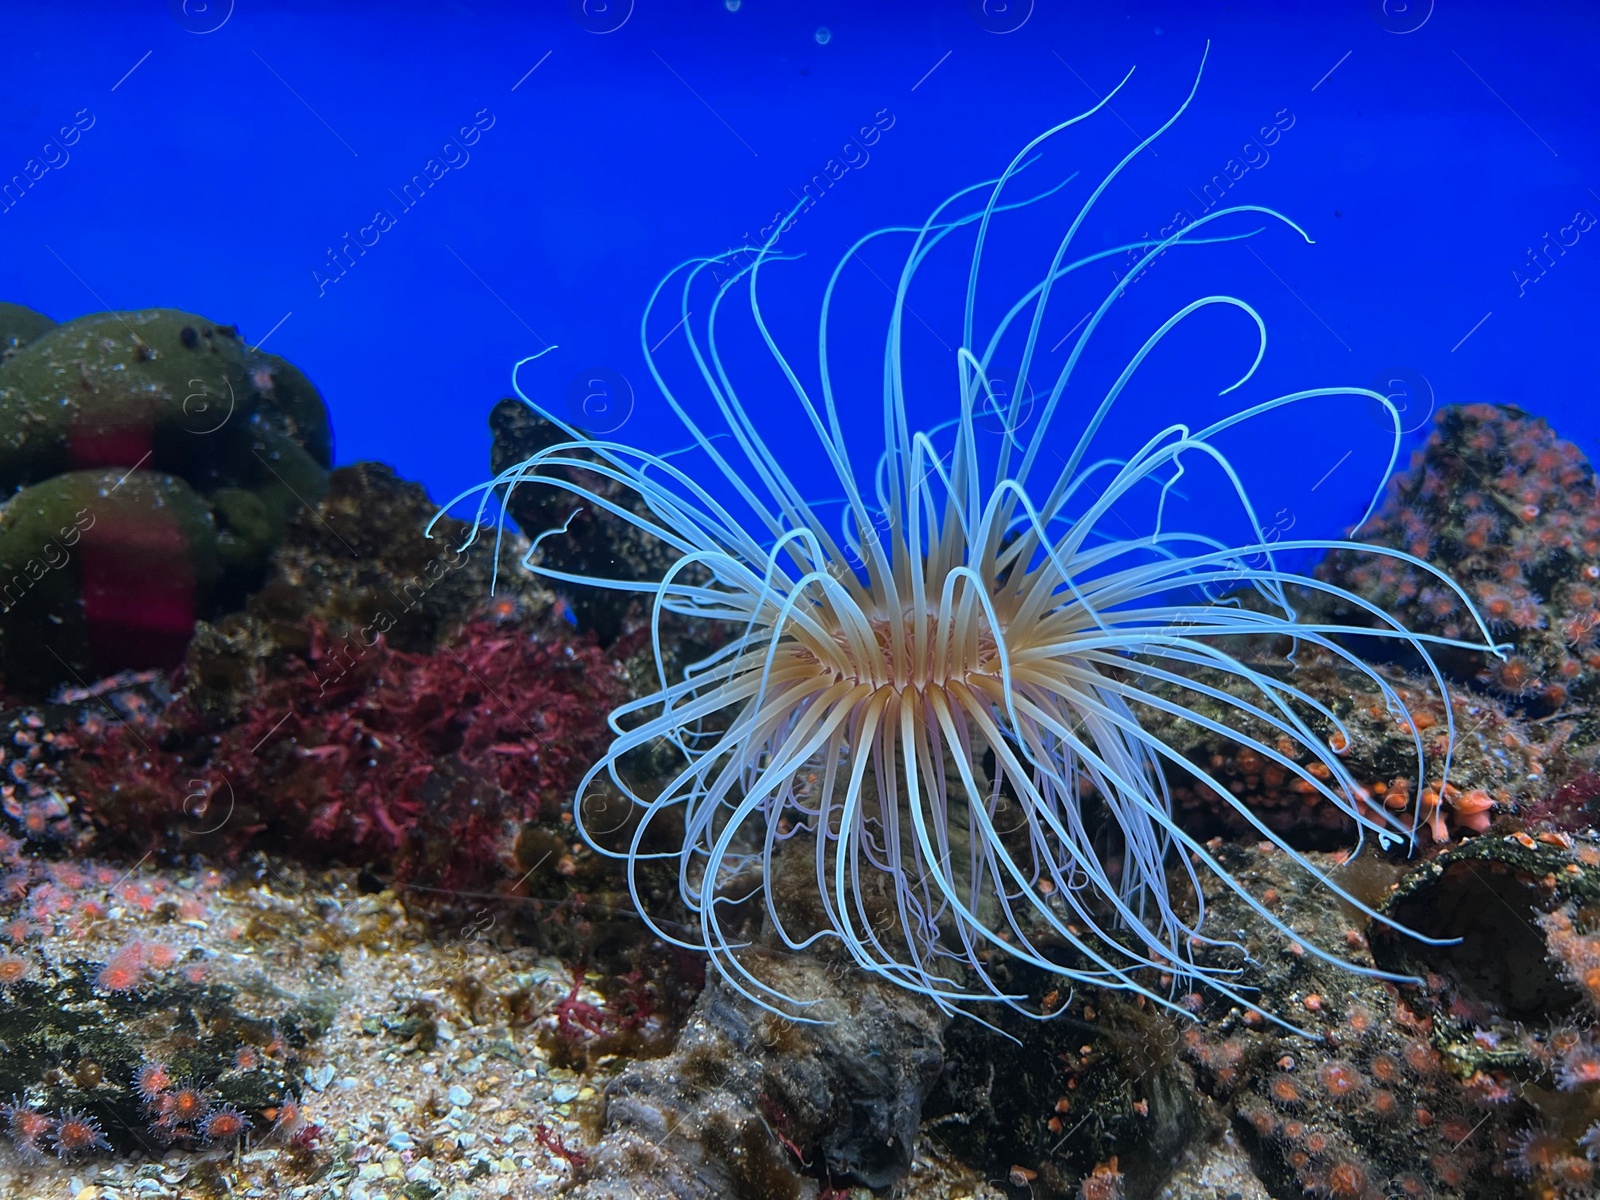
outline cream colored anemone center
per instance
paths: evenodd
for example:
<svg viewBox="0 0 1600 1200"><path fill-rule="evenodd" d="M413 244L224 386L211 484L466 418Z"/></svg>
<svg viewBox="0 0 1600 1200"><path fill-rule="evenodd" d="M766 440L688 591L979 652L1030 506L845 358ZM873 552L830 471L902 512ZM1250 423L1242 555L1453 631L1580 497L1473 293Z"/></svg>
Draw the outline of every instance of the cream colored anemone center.
<svg viewBox="0 0 1600 1200"><path fill-rule="evenodd" d="M850 629L836 627L825 640L802 628L786 632L773 678L796 682L807 673L826 683L854 683L872 692L904 693L945 688L956 682L974 685L987 692L1002 685L1002 662L994 634L985 622L961 625L930 611L919 623L907 609L897 632L896 623L883 616L874 616ZM896 637L903 639L897 654Z"/></svg>

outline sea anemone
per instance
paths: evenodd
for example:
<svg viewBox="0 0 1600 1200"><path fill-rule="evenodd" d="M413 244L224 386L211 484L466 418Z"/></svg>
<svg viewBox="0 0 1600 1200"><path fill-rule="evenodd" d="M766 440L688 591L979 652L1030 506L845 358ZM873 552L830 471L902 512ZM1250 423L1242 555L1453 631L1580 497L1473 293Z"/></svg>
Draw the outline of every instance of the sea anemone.
<svg viewBox="0 0 1600 1200"><path fill-rule="evenodd" d="M244 1113L230 1105L225 1105L212 1111L200 1125L200 1131L205 1145L232 1143L252 1129L252 1122Z"/></svg>
<svg viewBox="0 0 1600 1200"><path fill-rule="evenodd" d="M105 1137L102 1128L94 1117L67 1109L61 1115L55 1126L53 1134L58 1158L71 1159L99 1150L112 1150L111 1145Z"/></svg>
<svg viewBox="0 0 1600 1200"><path fill-rule="evenodd" d="M0 1104L0 1119L4 1119L14 1147L20 1157L28 1161L35 1161L43 1158L43 1142L55 1131L56 1123L54 1118L37 1111L33 1105L15 1098L8 1104Z"/></svg>
<svg viewBox="0 0 1600 1200"><path fill-rule="evenodd" d="M1556 1161L1565 1154L1568 1144L1558 1131L1543 1125L1535 1125L1521 1131L1511 1138L1508 1149L1508 1164L1514 1173L1523 1178L1530 1178L1550 1172Z"/></svg>
<svg viewBox="0 0 1600 1200"><path fill-rule="evenodd" d="M530 484L555 488L666 544L680 557L660 580L579 576L543 563L537 537L524 565L556 586L593 585L640 593L650 602L658 689L614 711L610 749L581 782L574 816L593 849L627 861L633 898L656 937L707 952L730 985L760 1005L791 1016L805 1001L761 980L744 927L754 897L764 906L771 943L797 951L830 938L860 967L959 1012L996 999L1040 1019L1053 1013L1006 984L1005 959L1083 983L1133 990L1171 1007L1198 980L1233 998L1244 948L1205 929L1207 875L1237 894L1286 939L1297 936L1175 820L1169 774L1205 783L1318 884L1385 922L1282 839L1170 737L1180 721L1254 752L1388 845L1409 839L1415 827L1358 801L1362 789L1333 748L1353 738L1333 709L1296 685L1293 667L1260 666L1243 649L1282 636L1366 677L1398 718L1410 716L1395 687L1337 640L1344 632L1393 642L1429 673L1447 721L1451 712L1430 646L1494 649L1470 598L1443 573L1407 552L1344 541L1287 540L1264 524L1218 440L1245 421L1312 398L1342 397L1393 424L1388 470L1399 454L1401 418L1386 396L1355 387L1318 388L1262 400L1198 429L1178 422L1156 432L1127 458L1096 457L1094 440L1138 368L1175 327L1203 308L1242 313L1256 331L1254 360L1228 393L1250 380L1266 351L1265 322L1245 301L1217 294L1192 301L1159 324L1097 402L1075 444L1058 453L1050 438L1070 378L1114 302L1166 251L1251 236L1271 222L1312 240L1286 216L1252 204L1218 208L1165 235L1072 256L1079 229L1123 169L1184 112L1200 77L1181 107L1090 190L1037 283L1004 302L995 328L978 330L981 260L999 218L1060 190L1015 198L1016 180L1048 140L1102 110L1117 92L1031 141L997 178L956 193L920 224L867 234L834 267L820 306L816 384L804 383L765 322L756 284L787 222L759 246L682 263L655 288L639 328L649 371L709 468L585 434L528 399L512 373L518 395L566 437L451 503L477 496L479 528L503 492ZM866 244L893 236L909 242L894 291L882 372L885 449L870 477L859 475L844 436L829 352L829 311L844 271ZM913 283L930 254L959 234L972 240L949 420L921 431L911 424L901 343ZM843 494L837 529L769 449L719 354L717 320L725 299L743 293L759 337L821 445L805 476ZM1373 553L1420 573L1474 616L1483 645L1415 632L1364 598L1289 569L1279 556L1334 548ZM1094 308L1048 388L1026 382L1042 369L1041 331L1054 290L1115 258L1132 265ZM667 330L653 312L667 286L682 287L676 322L727 432L711 433L682 405L651 351ZM1231 542L1171 527L1166 511L1180 475L1211 466L1243 532ZM724 630L720 649L670 678L661 619L669 613ZM678 889L698 931L650 915L640 872L658 859L676 863ZM1327 594L1364 617L1361 627L1297 620L1288 589ZM623 845L596 828L605 779L633 806ZM662 785L639 791L628 756L651 747L675 759ZM807 928L779 903L778 862L809 857L784 877L805 880ZM1256 229L1197 237L1215 222L1249 217ZM1376 974L1307 943L1307 952ZM1144 530L1129 528L1132 512L1149 512ZM1413 733L1421 791L1423 742ZM1015 380L1003 399L993 379Z"/></svg>
<svg viewBox="0 0 1600 1200"><path fill-rule="evenodd" d="M145 1062L134 1073L134 1086L143 1101L151 1105L158 1104L161 1096L171 1087L174 1081L166 1064L158 1062Z"/></svg>

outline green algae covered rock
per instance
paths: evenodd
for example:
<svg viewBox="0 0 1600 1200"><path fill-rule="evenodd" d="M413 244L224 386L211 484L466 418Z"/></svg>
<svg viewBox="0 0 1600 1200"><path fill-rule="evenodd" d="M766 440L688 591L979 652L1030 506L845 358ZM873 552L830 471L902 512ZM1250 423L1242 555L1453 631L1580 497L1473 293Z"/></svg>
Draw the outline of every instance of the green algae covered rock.
<svg viewBox="0 0 1600 1200"><path fill-rule="evenodd" d="M0 362L6 361L19 349L56 326L52 319L25 306L11 303L0 302Z"/></svg>
<svg viewBox="0 0 1600 1200"><path fill-rule="evenodd" d="M0 488L18 488L74 468L140 466L180 476L204 493L226 486L257 487L271 480L274 468L293 478L310 465L325 469L331 464L331 432L320 396L300 372L275 356L250 349L235 330L177 310L155 309L134 312L93 314L50 329L23 345L0 368ZM304 457L309 463L263 463L269 449L281 460Z"/></svg>
<svg viewBox="0 0 1600 1200"><path fill-rule="evenodd" d="M39 693L62 681L86 682L123 669L168 665L182 657L197 615L206 612L223 571L217 523L208 504L182 479L146 471L110 470L69 472L25 488L0 507L0 667L10 688Z"/></svg>
<svg viewBox="0 0 1600 1200"><path fill-rule="evenodd" d="M295 514L324 495L333 441L325 406L315 387L290 363L250 347L234 329L173 308L92 314L60 325L20 305L0 305L0 498L11 495L0 518L0 667L10 688L37 693L127 667L171 666L180 661L195 619L237 607L264 579L267 566Z"/></svg>

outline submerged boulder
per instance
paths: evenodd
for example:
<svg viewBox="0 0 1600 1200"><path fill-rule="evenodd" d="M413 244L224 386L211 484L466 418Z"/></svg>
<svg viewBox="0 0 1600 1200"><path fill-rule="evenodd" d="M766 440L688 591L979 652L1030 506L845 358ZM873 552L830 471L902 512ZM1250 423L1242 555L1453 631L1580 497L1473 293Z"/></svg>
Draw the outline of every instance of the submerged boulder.
<svg viewBox="0 0 1600 1200"><path fill-rule="evenodd" d="M607 1094L604 1133L573 1196L576 1200L721 1200L800 1200L820 1193L838 1195L849 1182L877 1189L894 1187L910 1170L922 1105L942 1069L944 1019L930 1003L884 980L803 955L773 955L761 961L767 983L816 1000L804 1023L788 1020L751 1002L719 977L702 994L673 1053L664 1059L630 1065L611 1082Z"/></svg>
<svg viewBox="0 0 1600 1200"><path fill-rule="evenodd" d="M303 374L282 359L249 348L233 326L220 325L177 309L92 314L46 330L19 348L5 363L0 378L0 487L17 488L72 469L139 465L181 476L205 493L227 486L259 487L277 472L291 483L311 465L325 469L331 464L331 430L321 397Z"/></svg>
<svg viewBox="0 0 1600 1200"><path fill-rule="evenodd" d="M523 481L503 494L507 512L529 539L560 530L539 542L539 564L572 575L640 581L661 579L678 556L670 546L648 535L627 520L581 499L561 486ZM490 463L496 475L569 438L560 428L524 404L508 398L497 403L488 420L494 440ZM573 587L569 600L578 628L593 631L604 646L614 644L628 629L648 625L649 604L635 592L593 587ZM642 516L649 516L643 501L622 484L602 474L565 466L547 468L548 474Z"/></svg>
<svg viewBox="0 0 1600 1200"><path fill-rule="evenodd" d="M1536 718L1572 718L1578 741L1593 743L1600 729L1591 713L1600 689L1600 493L1592 466L1577 445L1558 436L1544 420L1511 406L1478 403L1443 408L1434 416L1434 428L1407 470L1392 477L1383 509L1357 533L1360 539L1445 567L1475 608L1439 578L1402 560L1353 550L1332 553L1317 569L1317 577L1386 610L1403 613L1410 629L1427 635L1472 640L1479 615L1508 653L1499 659L1449 646L1434 646L1437 665L1464 684L1495 696L1511 709ZM1371 619L1349 602L1318 596L1309 598L1307 613L1358 623ZM1380 654L1381 644L1362 651Z"/></svg>
<svg viewBox="0 0 1600 1200"><path fill-rule="evenodd" d="M47 316L25 306L11 303L0 302L0 363L10 358L23 346L34 340L56 326L56 322Z"/></svg>
<svg viewBox="0 0 1600 1200"><path fill-rule="evenodd" d="M323 495L332 458L332 436L324 403L314 386L292 364L248 346L234 328L171 308L94 314L59 325L21 305L0 306L0 496L9 496L0 519L0 665L10 688L32 694L127 667L166 667L180 662L196 620L238 606L259 583L294 514Z"/></svg>
<svg viewBox="0 0 1600 1200"><path fill-rule="evenodd" d="M217 524L204 500L182 479L146 471L72 471L22 489L0 509L0 657L8 684L17 689L41 691L64 679L90 680L127 668L169 665L181 657L198 614L205 611L222 572Z"/></svg>

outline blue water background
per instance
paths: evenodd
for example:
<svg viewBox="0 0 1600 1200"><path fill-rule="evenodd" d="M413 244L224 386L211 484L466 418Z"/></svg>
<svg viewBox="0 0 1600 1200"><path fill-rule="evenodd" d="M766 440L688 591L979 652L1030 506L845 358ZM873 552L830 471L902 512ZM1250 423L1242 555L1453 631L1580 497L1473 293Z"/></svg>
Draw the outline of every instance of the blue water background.
<svg viewBox="0 0 1600 1200"><path fill-rule="evenodd" d="M981 319L1037 277L1086 188L1178 106L1211 42L1205 76L1190 112L1107 193L1079 239L1089 251L1207 211L1206 185L1231 175L1227 202L1274 206L1304 224L1315 246L1275 228L1246 244L1169 256L1133 288L1099 335L1068 398L1063 435L1153 327L1188 298L1225 291L1252 302L1270 323L1270 350L1257 378L1224 402L1216 397L1254 354L1249 322L1219 309L1185 326L1139 376L1107 439L1124 450L1172 419L1199 420L1298 386L1380 384L1420 426L1434 404L1513 402L1545 416L1593 455L1600 429L1595 393L1600 236L1579 213L1600 215L1600 9L1593 5L1293 3L1061 4L1022 5L809 3L638 0L587 11L562 3L214 4L123 1L11 7L0 52L0 177L54 162L0 217L0 295L63 319L104 308L181 307L227 323L297 364L320 386L332 411L340 462L379 458L446 499L487 472L487 417L516 359L559 345L522 375L531 394L563 411L605 379L617 436L660 450L684 442L644 368L637 321L650 286L675 263L755 238L812 183L819 197L780 244L807 257L772 267L764 283L771 322L811 383L816 305L826 270L853 239L874 226L916 221L953 189L993 176L1032 135L1092 104L1138 67L1111 107L1052 146L1029 173L1025 192L1082 172L1059 196L1008 223L987 265ZM1261 513L1291 536L1332 534L1360 513L1388 449L1367 408L1348 402L1307 405L1227 444L1252 477ZM885 306L902 242L874 246L850 272L839 311L841 395L865 458L873 453ZM935 262L908 326L912 420L927 424L950 416L964 259ZM834 494L781 378L749 351L753 331L735 315L725 336L746 397L786 463L814 496ZM1052 364L1072 349L1059 341L1128 267L1098 266L1051 310L1041 334ZM661 344L666 367L701 412L680 329ZM405 183L436 175L408 208ZM650 340L670 334L674 312L654 320Z"/></svg>

